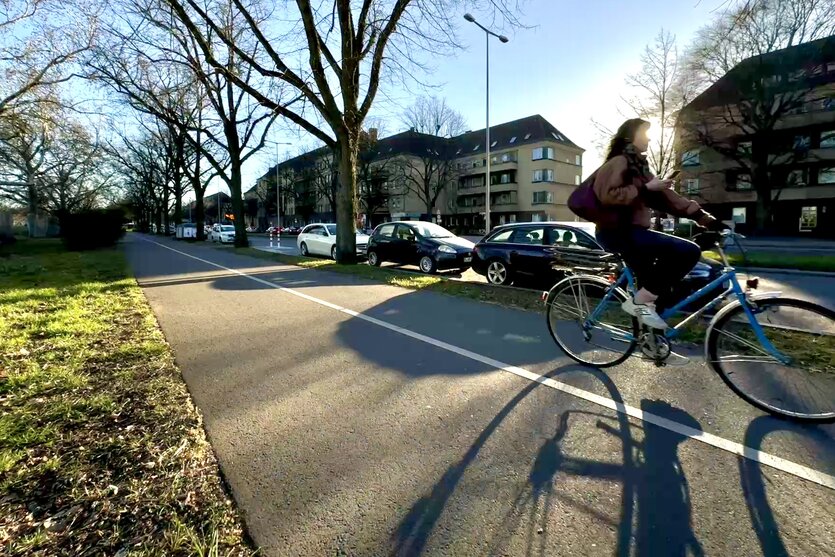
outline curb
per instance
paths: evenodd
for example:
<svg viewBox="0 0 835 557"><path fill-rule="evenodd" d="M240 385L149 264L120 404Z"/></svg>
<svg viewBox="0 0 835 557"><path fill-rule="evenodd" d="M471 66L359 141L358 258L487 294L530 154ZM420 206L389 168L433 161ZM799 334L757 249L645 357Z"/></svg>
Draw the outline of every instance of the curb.
<svg viewBox="0 0 835 557"><path fill-rule="evenodd" d="M751 267L747 268L743 267L736 267L737 272L770 274L784 274L788 275L830 277L835 278L835 272L816 271L808 270L791 269L771 268Z"/></svg>

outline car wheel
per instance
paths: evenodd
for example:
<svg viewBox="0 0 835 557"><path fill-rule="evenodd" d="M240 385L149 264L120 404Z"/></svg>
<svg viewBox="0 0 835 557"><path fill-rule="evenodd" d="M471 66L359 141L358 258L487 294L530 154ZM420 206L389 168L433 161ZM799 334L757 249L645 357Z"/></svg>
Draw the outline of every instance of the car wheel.
<svg viewBox="0 0 835 557"><path fill-rule="evenodd" d="M499 285L508 285L511 281L511 277L510 270L504 262L500 260L491 260L488 264L486 274L487 279L490 284Z"/></svg>
<svg viewBox="0 0 835 557"><path fill-rule="evenodd" d="M300 249L301 255L306 257L309 256L309 251L307 246L305 242L300 243Z"/></svg>
<svg viewBox="0 0 835 557"><path fill-rule="evenodd" d="M335 244L331 249L331 257L335 262L337 258L337 250Z"/></svg>
<svg viewBox="0 0 835 557"><path fill-rule="evenodd" d="M424 256L420 259L419 266L421 271L427 274L431 274L435 273L437 264L434 259L430 256Z"/></svg>
<svg viewBox="0 0 835 557"><path fill-rule="evenodd" d="M372 266L378 267L381 265L381 261L378 256L377 252L372 250L373 251L368 251L367 256L368 264Z"/></svg>

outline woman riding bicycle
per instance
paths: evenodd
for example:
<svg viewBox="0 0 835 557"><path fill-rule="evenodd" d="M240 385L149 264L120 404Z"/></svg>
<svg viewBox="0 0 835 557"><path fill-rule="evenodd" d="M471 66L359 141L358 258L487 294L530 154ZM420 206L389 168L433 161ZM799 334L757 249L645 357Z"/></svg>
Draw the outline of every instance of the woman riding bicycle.
<svg viewBox="0 0 835 557"><path fill-rule="evenodd" d="M656 311L655 302L659 296L665 294L693 268L700 258L701 250L697 244L681 238L651 230L651 209L694 220L701 226L718 230L726 227L696 203L677 194L671 188L673 180L656 178L650 171L645 154L649 144L648 131L651 123L640 119L630 119L622 124L613 138L604 164L594 175L592 188L601 208L601 216L597 222L597 238L605 249L620 255L636 277L640 288L633 298L627 299L622 306L623 310L652 328L665 330L668 326Z"/></svg>

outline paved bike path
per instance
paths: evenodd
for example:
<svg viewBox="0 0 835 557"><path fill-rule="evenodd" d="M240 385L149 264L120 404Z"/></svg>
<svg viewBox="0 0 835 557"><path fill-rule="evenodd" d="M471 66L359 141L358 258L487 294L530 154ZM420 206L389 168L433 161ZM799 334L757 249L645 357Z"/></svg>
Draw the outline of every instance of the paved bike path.
<svg viewBox="0 0 835 557"><path fill-rule="evenodd" d="M166 246L367 316L362 320L133 237L127 247L132 265L172 345L254 536L269 554L322 554L341 549L347 554L473 554L526 552L604 554L629 546L640 555L699 546L717 554L750 554L784 545L806 555L822 554L833 533L825 528L834 499L831 490L767 468L646 423L632 422L612 411L484 365L483 359L499 360L626 403L691 427L749 444L827 473L832 473L832 429L787 427L784 422L765 417L734 397L705 367L659 369L637 361L603 374L572 367L549 340L542 316L430 293L412 292L343 276L279 266L209 248L162 241ZM428 336L484 357L479 362L414 337Z"/></svg>

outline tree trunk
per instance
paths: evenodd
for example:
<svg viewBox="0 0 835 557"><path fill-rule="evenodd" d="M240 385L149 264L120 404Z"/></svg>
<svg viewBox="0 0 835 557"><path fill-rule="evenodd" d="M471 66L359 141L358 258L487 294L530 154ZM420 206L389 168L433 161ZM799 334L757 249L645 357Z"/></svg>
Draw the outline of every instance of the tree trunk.
<svg viewBox="0 0 835 557"><path fill-rule="evenodd" d="M198 241L203 241L206 239L204 230L205 224L205 215L204 192L199 186L194 188L195 194L195 212L196 236Z"/></svg>
<svg viewBox="0 0 835 557"><path fill-rule="evenodd" d="M162 207L162 217L164 229L163 234L167 236L170 234L169 228L170 222L169 205L170 191L170 187L166 184L163 188L163 197L161 205Z"/></svg>
<svg viewBox="0 0 835 557"><path fill-rule="evenodd" d="M34 181L34 177L30 176L27 182L27 200L28 210L27 219L28 237L32 238L39 237L38 224L38 201L37 190Z"/></svg>
<svg viewBox="0 0 835 557"><path fill-rule="evenodd" d="M347 132L339 135L339 186L337 191L336 216L337 231L336 254L338 263L351 264L356 263L356 237L355 233L356 221L356 194L358 147L358 133Z"/></svg>
<svg viewBox="0 0 835 557"><path fill-rule="evenodd" d="M771 192L757 192L756 209L756 216L755 221L757 234L761 235L767 232L770 224L770 205L766 196Z"/></svg>
<svg viewBox="0 0 835 557"><path fill-rule="evenodd" d="M242 174L240 161L238 157L233 156L230 171L230 178L229 185L231 196L235 230L235 241L234 245L237 247L248 247L248 242L244 211L244 205L242 197Z"/></svg>
<svg viewBox="0 0 835 557"><path fill-rule="evenodd" d="M755 224L756 222L756 234L761 235L767 232L770 224L771 194L771 185L769 181L769 173L765 160L757 164L755 163L753 170L753 177L755 190L757 194Z"/></svg>

